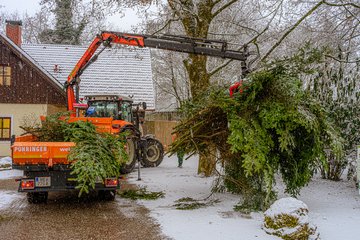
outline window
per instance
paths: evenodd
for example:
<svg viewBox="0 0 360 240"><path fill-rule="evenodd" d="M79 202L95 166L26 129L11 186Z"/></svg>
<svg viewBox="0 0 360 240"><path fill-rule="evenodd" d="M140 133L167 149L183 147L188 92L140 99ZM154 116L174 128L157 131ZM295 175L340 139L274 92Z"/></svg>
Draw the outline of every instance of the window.
<svg viewBox="0 0 360 240"><path fill-rule="evenodd" d="M9 117L0 117L0 141L10 141L11 137L11 118Z"/></svg>
<svg viewBox="0 0 360 240"><path fill-rule="evenodd" d="M0 86L10 86L11 82L11 67L7 66L0 66Z"/></svg>

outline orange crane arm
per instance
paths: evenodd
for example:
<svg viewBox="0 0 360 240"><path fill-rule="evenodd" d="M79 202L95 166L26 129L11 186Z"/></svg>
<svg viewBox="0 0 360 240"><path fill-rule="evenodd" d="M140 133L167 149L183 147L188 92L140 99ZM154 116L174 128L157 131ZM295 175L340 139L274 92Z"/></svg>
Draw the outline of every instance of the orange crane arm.
<svg viewBox="0 0 360 240"><path fill-rule="evenodd" d="M96 54L95 53L99 46L102 44L106 47L113 43L133 46L154 48L200 55L211 56L230 59L239 60L243 62L242 67L242 71L246 73L247 71L245 62L247 59L248 55L246 46L244 46L244 51L227 50L227 42L221 41L170 35L157 36L151 35L143 35L104 31L101 34L97 35L84 54L75 66L71 73L70 73L66 82L68 110L75 114L74 109L75 111L74 105L77 101L74 90L74 85L78 85L80 81L79 77L88 66L97 59L98 56L105 48L100 51Z"/></svg>
<svg viewBox="0 0 360 240"><path fill-rule="evenodd" d="M108 45L112 42L126 45L143 47L144 45L143 37L139 36L135 36L128 34L117 34L110 32L102 32L101 34L96 36L84 54L77 63L69 75L65 86L67 90L67 103L69 111L74 112L74 103L76 103L75 94L73 86L79 83L78 77L79 77L89 64L96 60L97 57L93 58L96 51L101 44Z"/></svg>

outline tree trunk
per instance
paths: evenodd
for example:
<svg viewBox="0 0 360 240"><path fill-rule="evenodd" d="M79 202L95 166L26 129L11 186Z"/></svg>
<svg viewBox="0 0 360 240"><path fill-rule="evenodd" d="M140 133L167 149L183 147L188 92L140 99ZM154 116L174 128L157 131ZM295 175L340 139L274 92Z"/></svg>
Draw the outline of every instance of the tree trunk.
<svg viewBox="0 0 360 240"><path fill-rule="evenodd" d="M211 2L212 1L203 0L197 1L189 0L177 2L172 0L168 0L169 6L180 19L185 31L186 35L190 37L207 38L211 22L214 20L213 10L217 3ZM188 74L191 95L193 99L197 99L203 93L207 90L210 85L210 76L207 69L207 57L198 55L190 54L188 58L183 62ZM202 173L206 176L212 175L215 165L216 159L215 155L216 151L216 147L211 147L208 150L210 154L206 155L200 155L198 170L198 174ZM193 10L197 8L197 12Z"/></svg>
<svg viewBox="0 0 360 240"><path fill-rule="evenodd" d="M212 175L216 166L216 151L217 151L216 147L212 146L208 148L209 152L208 154L200 154L199 159L198 170L198 174L204 174L205 177L208 177Z"/></svg>

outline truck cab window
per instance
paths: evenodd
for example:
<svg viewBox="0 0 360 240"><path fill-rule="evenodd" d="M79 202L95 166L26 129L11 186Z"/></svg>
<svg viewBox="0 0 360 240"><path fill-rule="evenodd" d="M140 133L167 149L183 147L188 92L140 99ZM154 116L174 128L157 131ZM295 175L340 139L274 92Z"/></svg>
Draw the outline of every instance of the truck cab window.
<svg viewBox="0 0 360 240"><path fill-rule="evenodd" d="M94 101L89 103L89 106L87 111L86 116L91 117L111 117L114 119L118 119L118 104L115 102L114 102Z"/></svg>

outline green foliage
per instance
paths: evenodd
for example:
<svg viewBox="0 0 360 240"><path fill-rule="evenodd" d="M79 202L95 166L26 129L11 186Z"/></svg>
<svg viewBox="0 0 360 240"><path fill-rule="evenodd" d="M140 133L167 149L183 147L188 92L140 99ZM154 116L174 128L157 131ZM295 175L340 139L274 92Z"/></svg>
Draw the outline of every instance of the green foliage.
<svg viewBox="0 0 360 240"><path fill-rule="evenodd" d="M121 135L113 135L105 133L97 133L95 126L89 122L77 121L79 122L70 123L64 131L65 135L65 141L70 141L76 143L75 147L72 148L68 158L72 163L71 167L73 171L70 173L76 176L77 185L76 188L80 190L79 194L80 196L83 192L88 193L90 188L94 189L95 187L96 181L104 179L108 177L119 177L121 164L126 162L127 157L124 146L125 142L125 137Z"/></svg>
<svg viewBox="0 0 360 240"><path fill-rule="evenodd" d="M69 123L68 120L69 113L58 113L46 117L41 126L34 126L36 127L26 126L22 127L25 131L32 134L38 138L38 141L45 142L73 142L77 145L71 149L68 159L71 163L72 172L77 182L76 188L79 189L79 196L94 188L97 181L102 181L108 177L119 177L121 165L126 162L128 157L124 147L126 142L126 138L125 134L114 135L106 133L98 133L95 126L91 123L81 121Z"/></svg>
<svg viewBox="0 0 360 240"><path fill-rule="evenodd" d="M67 127L68 127L68 123L66 121L68 118L70 114L69 112L61 112L47 116L45 120L40 125L29 122L31 123L29 123L27 119L24 120L24 124L19 128L21 128L27 133L29 133L37 137L39 142L40 141L45 142L49 141L54 142L60 142L65 141L65 137L64 132Z"/></svg>
<svg viewBox="0 0 360 240"><path fill-rule="evenodd" d="M336 124L341 136L344 140L344 148L345 152L344 156L340 158L330 153L327 156L326 166L321 168L322 177L333 180L340 180L341 176L349 161L355 162L356 156L356 146L360 144L360 120L358 117L360 113L359 96L358 90L359 88L359 65L355 63L346 63L348 53L344 53L341 46L337 49L327 49L325 53L338 57L342 62L338 62L328 58L321 57L320 60L312 63L311 67L316 70L304 78L304 85L306 85L310 94L321 103L324 108L328 111ZM302 51L309 55L316 55L320 50L309 45Z"/></svg>
<svg viewBox="0 0 360 240"><path fill-rule="evenodd" d="M162 198L166 195L162 192L150 192L144 187L137 189L130 189L124 190L117 193L123 198L128 198L134 200L142 199L143 200L155 200L159 198Z"/></svg>
<svg viewBox="0 0 360 240"><path fill-rule="evenodd" d="M181 210L192 210L202 208L213 205L214 203L218 203L220 201L216 200L212 200L208 201L204 200L196 200L192 198L188 197L183 197L185 198L181 198L176 201L177 203L173 205L176 209Z"/></svg>
<svg viewBox="0 0 360 240"><path fill-rule="evenodd" d="M9 164L0 164L0 169L5 168L9 168L13 165Z"/></svg>
<svg viewBox="0 0 360 240"><path fill-rule="evenodd" d="M265 216L264 223L264 228L276 230L268 233L279 237L285 240L308 240L311 236L315 239L319 239L319 235L316 236L316 229L311 227L310 227L308 223L304 224L300 224L299 219L294 216L286 214L282 214L275 217L274 219L268 216ZM289 231L289 229L296 229L296 231Z"/></svg>
<svg viewBox="0 0 360 240"><path fill-rule="evenodd" d="M308 183L316 166L324 164L325 156L325 149L331 149L334 156L342 156L342 142L336 130L329 121L326 111L321 107L319 103L302 89L302 85L297 73L285 65L278 64L270 68L251 74L249 78L244 84L242 94L237 94L231 99L223 88L212 89L198 101L186 103L183 110L185 118L176 129L178 138L169 151L175 152L182 147L188 154L205 153L210 146L216 146L225 165L225 184L229 190L247 195L248 199L256 195L261 200L256 202L259 209L265 209L270 203L273 198L274 175L279 171L286 185L286 191L293 195L298 194L300 189ZM244 200L246 205L251 202Z"/></svg>
<svg viewBox="0 0 360 240"><path fill-rule="evenodd" d="M286 227L291 228L293 228L299 225L299 220L297 217L287 214L280 214L275 217L275 219L270 218L272 217L266 216L265 215L264 224L266 228L270 228L275 230Z"/></svg>

